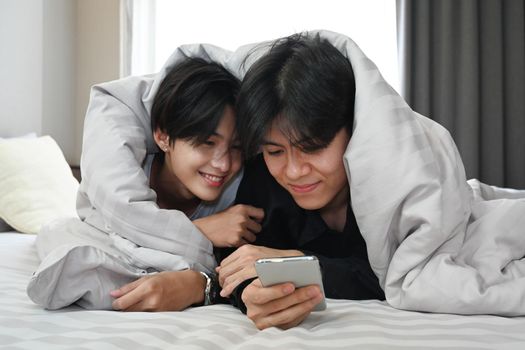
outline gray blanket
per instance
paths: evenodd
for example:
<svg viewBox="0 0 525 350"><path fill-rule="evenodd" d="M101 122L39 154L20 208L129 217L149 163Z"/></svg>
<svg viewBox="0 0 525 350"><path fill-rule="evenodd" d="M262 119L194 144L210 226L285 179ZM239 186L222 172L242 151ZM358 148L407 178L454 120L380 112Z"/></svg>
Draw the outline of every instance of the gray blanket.
<svg viewBox="0 0 525 350"><path fill-rule="evenodd" d="M411 110L404 101L383 79L376 67L350 39L342 35L326 31L320 33L349 58L355 73L356 93L354 132L344 157L351 193L351 203L360 229L367 243L370 262L386 294L387 300L394 307L415 310L467 314L525 315L525 191L506 190L483 185L476 181L467 182L462 162L452 139L443 127ZM136 265L139 249L145 249L161 263L168 257L177 261L171 268L193 267L211 269L214 265L210 244L185 216L175 211L162 211L155 207L152 193L140 168L142 158L155 147L150 135L148 116L154 94L168 67L186 56L195 56L219 62L240 78L253 61L267 50L268 44L246 45L232 53L210 45L189 45L177 49L161 72L154 77L131 78L94 87L86 122L82 171L89 181L81 184L78 210L85 223L138 249L124 254L113 241L101 245L97 251L105 251L115 261L106 264L110 271L130 276L148 272L147 264ZM46 258L28 286L29 295L46 307L60 307L68 291L46 288L46 282L53 287L64 275L57 267L68 253L56 256L56 241L43 253ZM73 285L75 277L69 274L62 286ZM255 51L244 67L240 64L251 50ZM82 266L89 262L75 260ZM95 266L100 257L93 256ZM45 283L38 282L45 275ZM68 252L75 248L62 248ZM96 302L88 304L97 308ZM93 131L108 130L103 133Z"/></svg>

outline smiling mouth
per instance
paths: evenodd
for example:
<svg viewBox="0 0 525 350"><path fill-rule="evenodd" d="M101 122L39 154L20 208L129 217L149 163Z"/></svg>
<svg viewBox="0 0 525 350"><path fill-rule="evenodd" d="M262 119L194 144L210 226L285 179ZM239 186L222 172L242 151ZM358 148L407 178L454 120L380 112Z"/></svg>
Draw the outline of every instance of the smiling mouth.
<svg viewBox="0 0 525 350"><path fill-rule="evenodd" d="M320 183L320 181L318 181L318 182L310 184L302 185L295 185L291 184L289 185L293 190L294 192L299 193L307 193L312 191L316 189Z"/></svg>
<svg viewBox="0 0 525 350"><path fill-rule="evenodd" d="M199 173L204 179L208 184L214 187L218 187L224 184L224 182L226 178L226 176L218 176L206 173L200 172Z"/></svg>

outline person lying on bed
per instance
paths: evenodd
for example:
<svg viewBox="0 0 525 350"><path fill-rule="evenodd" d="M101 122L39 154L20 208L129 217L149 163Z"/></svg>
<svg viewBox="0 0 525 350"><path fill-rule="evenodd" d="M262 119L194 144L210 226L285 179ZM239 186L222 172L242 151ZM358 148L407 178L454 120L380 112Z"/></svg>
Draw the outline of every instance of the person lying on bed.
<svg viewBox="0 0 525 350"><path fill-rule="evenodd" d="M47 308L54 309L66 306L74 302L89 309L101 309L112 308L127 311L154 311L181 310L191 305L210 303L209 290L205 288L212 282L214 271L187 264L182 247L189 250L188 254L197 254L194 238L182 229L182 217L172 218L166 223L159 218L168 211L183 212L216 247L236 247L255 240L255 235L260 229L263 211L247 205L232 205L239 182L242 156L236 131L234 105L240 82L220 64L208 62L200 58L186 58L170 68L159 86L151 108L151 128L154 140L161 152L146 154L143 163L143 174L135 174L134 179L107 194L106 202L121 191L137 185L144 173L155 196L148 194L134 195L130 208L139 208L151 198L161 210L156 216L159 221L150 223L146 230L130 224L122 229L156 232L171 227L169 235L181 234L186 241L181 243L181 256L158 249L150 249L122 237L125 231L113 231L113 217L102 210L94 199L102 192L89 185L100 175L96 172L84 176L79 194L79 213L81 220L69 219L47 225L37 236L37 247L43 262L27 288L32 300ZM83 157L92 157L98 144L84 143ZM90 126L86 130L85 141L98 131L102 134L107 131ZM116 118L107 101L102 112ZM111 149L97 157L102 161L112 155ZM146 218L148 213L139 209L133 215ZM114 130L131 134L134 128L131 122L126 127L130 131ZM70 244L72 248L64 254L64 244ZM122 159L113 159L113 164L118 164ZM85 250L82 254L77 247ZM160 224L168 227L155 227ZM142 274L148 275L137 279Z"/></svg>
<svg viewBox="0 0 525 350"><path fill-rule="evenodd" d="M237 247L255 240L255 234L262 228L258 222L263 219L263 210L251 206L237 205L215 214L216 210L225 202L232 203L239 178L229 191L222 193L241 168L241 151L235 128L235 113L233 108L239 84L238 80L218 64L208 63L201 59L193 58L176 66L164 79L155 98L151 113L151 123L155 141L161 152L148 156L144 167L149 176L150 185L157 195L157 203L161 209L172 209L184 212L216 247ZM211 276L191 270L181 271L167 271L141 278L110 293L115 299L113 306L116 310L137 311L162 311L183 309L193 304L211 303L204 300L206 283Z"/></svg>
<svg viewBox="0 0 525 350"><path fill-rule="evenodd" d="M295 290L290 283L263 288L256 276L254 263L258 258L309 255L316 255L322 267L324 290L327 297L342 299L384 299L384 294L368 261L366 244L359 230L349 202L349 186L343 162L343 155L352 134L354 107L355 85L353 72L349 60L326 40L306 35L295 35L275 42L269 52L253 64L245 75L237 101L238 127L243 148L248 156L263 151L245 165L244 174L235 202L263 208L265 213L262 229L253 245L244 245L228 256L229 250L219 250L219 258L225 257L218 268L223 297L231 296L233 304L245 311L259 329L274 326L288 328L297 325L308 316L322 296L318 286L309 286Z"/></svg>

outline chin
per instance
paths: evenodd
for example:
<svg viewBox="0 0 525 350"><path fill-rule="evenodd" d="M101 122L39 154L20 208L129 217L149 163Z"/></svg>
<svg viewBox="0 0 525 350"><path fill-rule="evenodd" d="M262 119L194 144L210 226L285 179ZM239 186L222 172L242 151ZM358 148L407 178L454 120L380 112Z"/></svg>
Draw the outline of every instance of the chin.
<svg viewBox="0 0 525 350"><path fill-rule="evenodd" d="M196 196L199 198L199 199L205 202L212 202L218 199L221 193L221 192L217 193L202 193Z"/></svg>
<svg viewBox="0 0 525 350"><path fill-rule="evenodd" d="M326 205L325 204L318 200L314 199L298 198L294 197L294 200L299 207L306 210L317 210L322 208Z"/></svg>

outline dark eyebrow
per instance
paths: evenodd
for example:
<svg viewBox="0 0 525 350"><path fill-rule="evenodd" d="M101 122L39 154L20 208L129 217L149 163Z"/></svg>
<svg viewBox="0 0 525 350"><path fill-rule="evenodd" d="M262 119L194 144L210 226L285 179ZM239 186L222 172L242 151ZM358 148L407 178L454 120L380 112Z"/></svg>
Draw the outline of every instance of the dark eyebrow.
<svg viewBox="0 0 525 350"><path fill-rule="evenodd" d="M213 131L209 136L209 137L216 136L222 138L224 138L224 136L220 134L215 131Z"/></svg>
<svg viewBox="0 0 525 350"><path fill-rule="evenodd" d="M284 146L278 143L267 140L263 140L262 143L263 146L267 146L267 145L280 147L284 147Z"/></svg>

